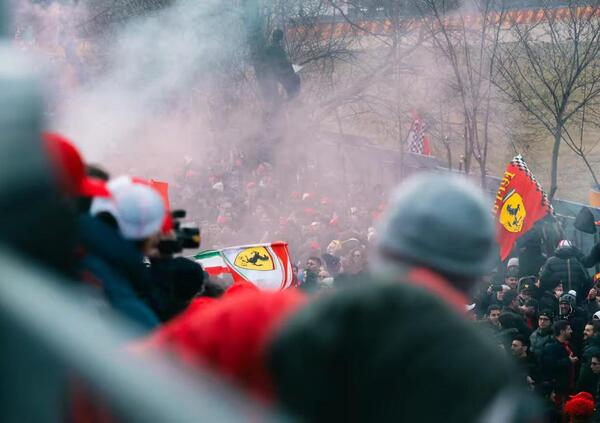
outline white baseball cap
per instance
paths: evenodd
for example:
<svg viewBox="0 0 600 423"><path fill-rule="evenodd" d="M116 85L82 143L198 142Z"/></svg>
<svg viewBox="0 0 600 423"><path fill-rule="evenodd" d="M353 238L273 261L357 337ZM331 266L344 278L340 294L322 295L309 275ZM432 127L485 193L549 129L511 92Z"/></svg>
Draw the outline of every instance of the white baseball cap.
<svg viewBox="0 0 600 423"><path fill-rule="evenodd" d="M600 320L600 311L598 311L594 313L593 316L593 320Z"/></svg>
<svg viewBox="0 0 600 423"><path fill-rule="evenodd" d="M160 232L166 213L163 201L159 193L149 186L134 182L130 177L120 177L108 182L107 187L111 194L111 198L95 198L92 203L90 212L93 216L103 212L108 212L116 219L122 236L129 240L141 240Z"/></svg>

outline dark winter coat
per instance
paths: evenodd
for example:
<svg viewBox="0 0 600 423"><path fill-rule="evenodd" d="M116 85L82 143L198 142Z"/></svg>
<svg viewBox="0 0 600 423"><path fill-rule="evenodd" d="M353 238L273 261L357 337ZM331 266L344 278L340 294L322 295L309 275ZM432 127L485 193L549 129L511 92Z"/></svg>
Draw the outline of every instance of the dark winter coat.
<svg viewBox="0 0 600 423"><path fill-rule="evenodd" d="M132 243L125 240L113 229L96 219L88 216L82 216L79 221L81 244L84 251L84 255L80 263L83 279L94 284L98 284L110 304L115 310L141 327L148 330L157 326L159 322L157 317L141 298L149 291L147 270L143 262L143 257Z"/></svg>
<svg viewBox="0 0 600 423"><path fill-rule="evenodd" d="M584 391L594 393L599 380L598 376L592 372L590 366L592 355L600 352L600 335L596 334L585 342L581 356L581 362L578 381L577 382L577 391Z"/></svg>
<svg viewBox="0 0 600 423"><path fill-rule="evenodd" d="M550 327L545 330L538 328L531 334L530 339L530 352L539 359L540 359L544 346L554 338L553 335L552 328Z"/></svg>
<svg viewBox="0 0 600 423"><path fill-rule="evenodd" d="M573 247L564 247L556 249L554 256L550 257L544 265L540 277L542 288L551 290L559 283L563 284L564 293L574 289L577 293L577 298L579 303L585 298L591 286L591 281L589 275L578 258L579 254Z"/></svg>
<svg viewBox="0 0 600 423"><path fill-rule="evenodd" d="M172 319L186 309L194 296L203 290L205 282L205 276L201 265L191 260L181 257L171 258L151 261L150 274L152 289L152 297L149 305L161 321L165 322Z"/></svg>
<svg viewBox="0 0 600 423"><path fill-rule="evenodd" d="M539 273L541 268L545 262L546 258L542 253L542 239L541 232L537 226L534 227L517 240L519 264L519 278L529 276L537 276Z"/></svg>
<svg viewBox="0 0 600 423"><path fill-rule="evenodd" d="M539 300L539 311L549 310L556 315L559 313L559 299L555 296L553 291L544 291L541 296Z"/></svg>
<svg viewBox="0 0 600 423"><path fill-rule="evenodd" d="M564 345L555 339L547 343L544 348L541 357L541 380L552 383L557 394L563 395L572 392L575 386L575 366L569 358L569 355Z"/></svg>
<svg viewBox="0 0 600 423"><path fill-rule="evenodd" d="M320 422L344 421L349 422L373 421L378 422L404 421L409 422L463 422L480 420L482 414L504 389L514 385L515 368L490 339L477 331L470 322L435 296L406 282L388 283L378 281L339 291L334 295L322 296L292 316L280 330L272 343L269 355L269 365L280 404L289 412L303 421Z"/></svg>
<svg viewBox="0 0 600 423"><path fill-rule="evenodd" d="M538 276L542 267L546 261L546 257L541 253L541 248L538 244L537 246L526 246L521 249L518 256L519 260L519 278L523 277L532 276Z"/></svg>
<svg viewBox="0 0 600 423"><path fill-rule="evenodd" d="M519 313L511 309L505 308L502 312L499 319L501 323L503 329L508 329L513 328L517 330L521 335L525 337L529 337L531 333L531 330L528 326L524 317Z"/></svg>
<svg viewBox="0 0 600 423"><path fill-rule="evenodd" d="M540 379L540 374L539 365L536 359L533 355L529 354L525 358L517 357L515 359L517 364L521 375L519 379L523 383L527 384L527 378L528 376L536 382Z"/></svg>
<svg viewBox="0 0 600 423"><path fill-rule="evenodd" d="M569 315L563 316L558 316L558 320L564 320L568 321L570 325L573 332L570 342L570 346L571 345L575 354L575 355L579 356L583 348L583 332L587 319L584 311L579 308L575 308Z"/></svg>
<svg viewBox="0 0 600 423"><path fill-rule="evenodd" d="M583 304L582 303L582 308L584 311L588 320L591 320L593 316L596 312L600 310L600 306L596 301L595 299L591 300L585 300Z"/></svg>
<svg viewBox="0 0 600 423"><path fill-rule="evenodd" d="M583 265L587 268L591 267L599 263L600 263L600 243L596 243L590 252L588 256L585 257L582 261Z"/></svg>

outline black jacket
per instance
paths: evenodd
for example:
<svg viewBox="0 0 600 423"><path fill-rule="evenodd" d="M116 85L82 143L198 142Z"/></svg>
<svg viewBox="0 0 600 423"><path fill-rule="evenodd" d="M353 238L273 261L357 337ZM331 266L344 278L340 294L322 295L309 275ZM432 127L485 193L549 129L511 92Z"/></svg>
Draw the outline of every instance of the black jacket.
<svg viewBox="0 0 600 423"><path fill-rule="evenodd" d="M135 323L142 328L151 329L157 326L159 322L157 317L143 299L147 297L150 291L148 273L143 261L143 257L136 249L133 244L125 240L113 229L96 219L88 216L82 216L79 221L81 242L84 251L84 255L81 261L81 271L84 280L99 284L102 291L112 308Z"/></svg>
<svg viewBox="0 0 600 423"><path fill-rule="evenodd" d="M583 265L588 268L600 263L600 243L596 243L590 252L589 255L585 257L582 261Z"/></svg>
<svg viewBox="0 0 600 423"><path fill-rule="evenodd" d="M545 345L541 357L541 380L552 383L555 389L557 394L568 394L574 389L575 366L569 358L569 355L565 347L555 339Z"/></svg>
<svg viewBox="0 0 600 423"><path fill-rule="evenodd" d="M540 245L528 245L521 248L518 255L519 261L519 277L538 276L542 267L546 261L546 257L542 254Z"/></svg>
<svg viewBox="0 0 600 423"><path fill-rule="evenodd" d="M526 384L526 379L529 375L536 383L540 378L540 374L539 365L536 359L533 355L529 354L523 358L519 357L515 357L516 362L519 368L521 374L520 381Z"/></svg>
<svg viewBox="0 0 600 423"><path fill-rule="evenodd" d="M519 313L515 311L508 308L504 308L501 315L499 319L504 330L513 328L517 330L521 335L528 338L531 334L531 330L528 326L524 317Z"/></svg>
<svg viewBox="0 0 600 423"><path fill-rule="evenodd" d="M540 277L542 289L552 289L559 283L563 284L564 293L572 289L576 291L578 302L581 302L586 296L590 288L591 282L589 275L580 261L578 251L571 247L564 247L556 249L554 256L550 257L543 266Z"/></svg>
<svg viewBox="0 0 600 423"><path fill-rule="evenodd" d="M412 422L464 422L478 420L503 389L513 386L514 364L504 357L490 338L480 333L457 312L429 293L405 282L391 284L366 279L365 284L320 297L293 315L278 332L270 347L269 366L280 404L302 421L321 422L341 421L352 422L370 421L381 422L401 421Z"/></svg>
<svg viewBox="0 0 600 423"><path fill-rule="evenodd" d="M599 380L598 376L592 372L590 366L592 355L600 352L600 335L597 334L585 341L582 354L580 358L581 362L577 384L577 391L584 391L594 393Z"/></svg>
<svg viewBox="0 0 600 423"><path fill-rule="evenodd" d="M564 320L568 321L570 325L573 332L570 342L570 344L575 354L575 355L579 356L583 348L583 332L587 319L585 313L582 309L575 307L569 315L564 316L560 315L558 317L559 320Z"/></svg>

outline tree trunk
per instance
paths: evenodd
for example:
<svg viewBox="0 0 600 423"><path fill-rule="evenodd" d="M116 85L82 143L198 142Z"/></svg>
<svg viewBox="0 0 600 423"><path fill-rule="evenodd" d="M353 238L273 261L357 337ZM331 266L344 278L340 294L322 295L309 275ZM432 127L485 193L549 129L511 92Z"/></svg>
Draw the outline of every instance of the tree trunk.
<svg viewBox="0 0 600 423"><path fill-rule="evenodd" d="M550 201L552 200L555 194L558 187L557 183L558 163L560 145L562 137L562 126L557 126L554 133L554 143L552 151L551 170L551 182L549 194L548 196Z"/></svg>

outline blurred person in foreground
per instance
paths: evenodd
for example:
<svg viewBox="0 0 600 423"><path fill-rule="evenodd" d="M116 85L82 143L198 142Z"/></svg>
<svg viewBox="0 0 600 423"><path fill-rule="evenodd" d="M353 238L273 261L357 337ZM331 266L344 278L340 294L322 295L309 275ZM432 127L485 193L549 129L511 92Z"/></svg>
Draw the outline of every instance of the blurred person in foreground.
<svg viewBox="0 0 600 423"><path fill-rule="evenodd" d="M429 175L416 177L402 185L392 200L380 231L377 245L379 260L373 263L370 281L320 297L291 316L276 336L270 348L269 365L275 385L277 398L286 410L302 420L318 422L337 421L368 421L447 422L492 421L502 412L502 421L527 421L528 411L521 408L524 404L533 404L515 379L516 369L490 338L479 331L464 317L467 294L481 276L489 272L496 257L495 233L489 209L481 193L466 180L441 176Z"/></svg>
<svg viewBox="0 0 600 423"><path fill-rule="evenodd" d="M492 269L497 257L494 225L482 193L475 186L460 178L437 175L416 177L402 186L392 199L387 213L379 230L380 235L377 245L377 254L370 269L378 276L392 280L407 280L441 297L451 305L462 310L473 290Z"/></svg>
<svg viewBox="0 0 600 423"><path fill-rule="evenodd" d="M88 212L92 200L96 197L109 197L110 193L101 179L89 177L86 173L86 168L82 156L74 144L68 138L56 133L47 132L42 134L43 147L50 161L52 171L61 189L62 198L66 207L65 214L69 213L74 220L83 214ZM76 243L69 258L65 253L65 257L70 263L69 276L78 280ZM77 227L77 232L83 231L78 222Z"/></svg>
<svg viewBox="0 0 600 423"><path fill-rule="evenodd" d="M146 303L151 293L148 270L144 262L145 257L153 254L158 242L158 238L165 216L164 204L158 192L146 185L135 183L125 176L109 181L107 187L111 194L111 198L95 198L92 203L90 212L94 219L85 223L85 229L82 233L82 242L86 250L81 263L85 279L89 283L98 287L103 293L112 307L142 328L148 330L157 326L159 321L156 315Z"/></svg>

